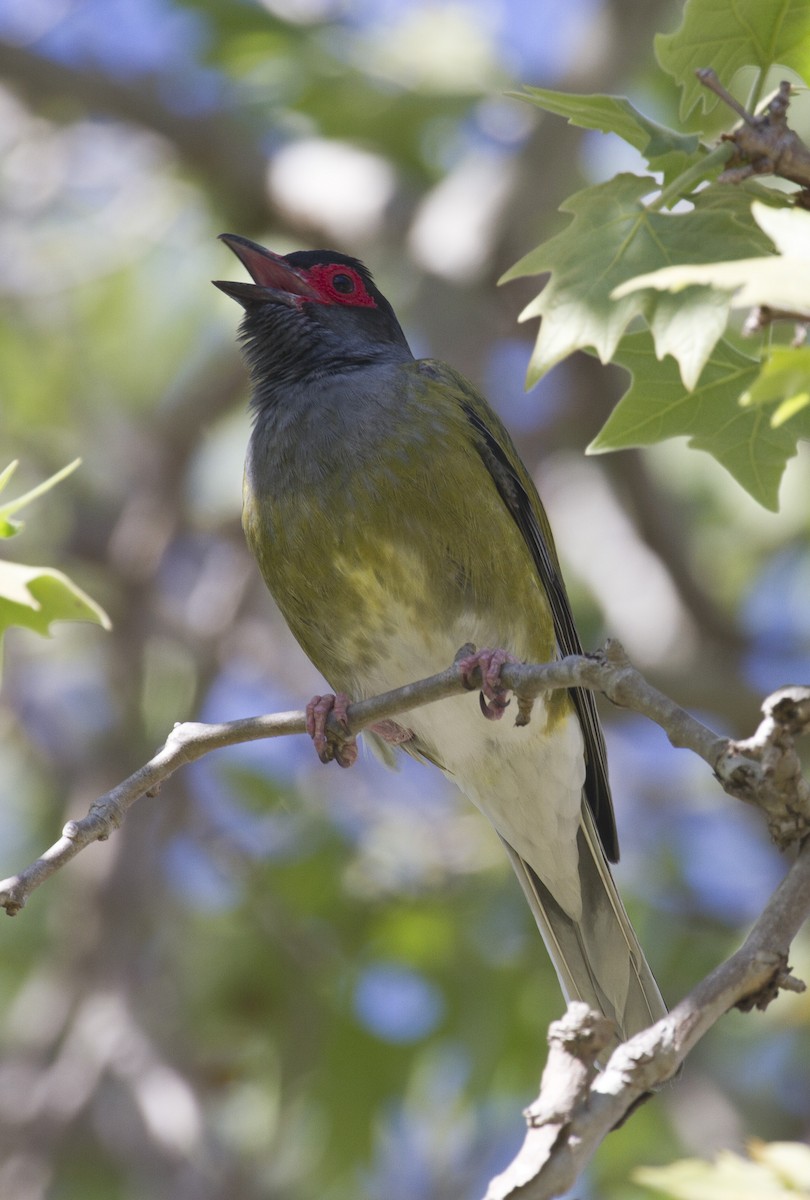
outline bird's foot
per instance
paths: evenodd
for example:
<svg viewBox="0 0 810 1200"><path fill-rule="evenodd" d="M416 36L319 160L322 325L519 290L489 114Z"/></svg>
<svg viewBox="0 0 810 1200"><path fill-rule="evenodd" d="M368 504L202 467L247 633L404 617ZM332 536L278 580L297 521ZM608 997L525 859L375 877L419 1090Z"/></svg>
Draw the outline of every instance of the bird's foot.
<svg viewBox="0 0 810 1200"><path fill-rule="evenodd" d="M349 734L347 711L349 704L349 699L346 693L340 692L336 694L315 695L306 706L306 729L321 762L326 763L335 760L343 768L351 767L357 759L358 753L356 738ZM331 730L327 730L327 719L333 713L338 723L346 730L344 737L336 736Z"/></svg>
<svg viewBox="0 0 810 1200"><path fill-rule="evenodd" d="M503 649L492 649L486 648L472 652L457 660L465 687L471 690L478 685L472 678L474 672L480 669L481 687L479 697L482 714L489 720L500 720L510 701L508 689L504 688L500 679L500 671L505 664L520 662L515 656Z"/></svg>

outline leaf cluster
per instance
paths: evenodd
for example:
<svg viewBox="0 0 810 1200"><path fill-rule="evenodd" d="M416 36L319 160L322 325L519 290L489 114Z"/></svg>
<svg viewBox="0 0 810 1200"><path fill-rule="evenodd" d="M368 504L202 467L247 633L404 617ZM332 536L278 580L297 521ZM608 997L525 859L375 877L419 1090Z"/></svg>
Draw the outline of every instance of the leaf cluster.
<svg viewBox="0 0 810 1200"><path fill-rule="evenodd" d="M728 1151L722 1152L714 1162L686 1160L663 1167L643 1168L634 1172L634 1180L673 1200L728 1200L731 1196L738 1200L780 1200L807 1194L810 1186L810 1148L800 1143L786 1142L767 1143L754 1140L749 1147L749 1159Z"/></svg>
<svg viewBox="0 0 810 1200"><path fill-rule="evenodd" d="M65 574L53 568L33 566L0 559L0 640L9 627L14 625L31 629L45 636L49 634L51 622L59 620L87 620L95 622L108 629L111 623L103 609ZM0 537L8 538L20 532L23 523L13 519L17 513L73 472L81 463L77 459L21 496L0 506ZM14 460L0 474L0 493L4 490L19 465Z"/></svg>
<svg viewBox="0 0 810 1200"><path fill-rule="evenodd" d="M681 90L680 118L698 128L671 129L649 118L624 96L571 95L531 86L517 95L581 128L617 134L646 160L644 174L621 174L571 195L560 207L571 218L566 228L525 255L503 278L547 274L547 282L520 319L542 318L527 380L532 384L573 351L586 349L631 371L631 384L590 447L591 453L638 446L680 436L714 456L761 505L776 510L781 476L800 439L810 435L808 352L775 331L774 317L802 324L810 315L810 215L801 209L805 192L785 189L784 180L762 182L761 175L778 172L778 137L791 132L768 115L743 121L774 141L774 161L746 162L740 170L727 171L729 163L741 161L732 131L712 148L718 99L697 80L711 66L722 90L733 90L754 71L754 86L747 105L753 111L778 70L810 80L810 9L794 0L765 5L752 0L729 8L701 0L688 0L679 31L656 39L657 62ZM750 340L733 320L733 310L756 308Z"/></svg>

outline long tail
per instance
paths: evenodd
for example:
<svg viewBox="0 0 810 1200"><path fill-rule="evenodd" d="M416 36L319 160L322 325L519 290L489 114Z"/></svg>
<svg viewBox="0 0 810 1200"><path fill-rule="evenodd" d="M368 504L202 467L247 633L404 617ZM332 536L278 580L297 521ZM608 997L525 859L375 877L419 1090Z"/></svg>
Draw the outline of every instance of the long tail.
<svg viewBox="0 0 810 1200"><path fill-rule="evenodd" d="M582 921L576 923L559 905L531 867L504 841L506 848L544 940L567 1001L582 1000L613 1020L623 1041L665 1016L667 1009L615 886L587 806L583 806L583 818L578 834L579 874L583 903Z"/></svg>

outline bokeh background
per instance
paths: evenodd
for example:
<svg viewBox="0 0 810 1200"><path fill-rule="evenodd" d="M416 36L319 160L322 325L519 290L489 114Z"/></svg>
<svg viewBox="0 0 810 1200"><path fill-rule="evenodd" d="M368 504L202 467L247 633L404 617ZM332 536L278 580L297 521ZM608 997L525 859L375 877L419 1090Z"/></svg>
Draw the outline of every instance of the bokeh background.
<svg viewBox="0 0 810 1200"><path fill-rule="evenodd" d="M242 274L216 234L240 232L281 250L328 245L364 257L396 308L416 352L447 358L485 389L515 434L552 516L585 646L615 634L653 681L722 731L751 732L763 693L808 676L808 457L788 466L780 515L765 514L711 460L679 443L599 459L582 456L623 386L623 375L581 355L557 368L528 396L522 391L533 331L515 320L536 289L531 280L496 288L499 275L564 221L556 207L573 189L638 165L614 138L581 134L505 95L521 83L627 93L649 114L674 124L677 99L653 66L652 34L677 26L681 5L649 0L3 0L0 15L0 465L19 457L18 491L81 455L83 468L28 511L25 531L3 549L12 558L60 567L107 607L115 626L59 625L50 641L16 630L7 638L0 704L0 877L22 867L95 798L149 757L176 719L222 719L301 706L321 682L288 636L243 546L239 516L247 384L234 341L239 309L208 283ZM448 1200L477 1196L521 1142L521 1109L535 1094L547 1025L562 1007L550 965L493 832L434 772L410 763L391 773L366 756L351 773L322 767L302 738L211 755L135 807L120 835L85 852L0 928L0 1196L23 1200L210 1200L301 1197ZM723 796L702 765L633 715L604 712L623 853L616 875L665 993L672 1002L735 946L785 869L758 817ZM691 1058L681 1079L608 1139L577 1195L622 1200L647 1194L627 1179L634 1166L810 1133L809 999L786 995L764 1015L730 1015ZM810 975L808 940L796 945L795 969Z"/></svg>

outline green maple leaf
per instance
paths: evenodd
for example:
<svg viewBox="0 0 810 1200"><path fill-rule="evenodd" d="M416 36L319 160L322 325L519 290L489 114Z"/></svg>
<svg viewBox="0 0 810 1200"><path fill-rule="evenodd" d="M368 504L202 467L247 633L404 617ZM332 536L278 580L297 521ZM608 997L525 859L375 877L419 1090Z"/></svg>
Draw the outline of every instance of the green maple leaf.
<svg viewBox="0 0 810 1200"><path fill-rule="evenodd" d="M671 1200L796 1200L805 1194L810 1178L810 1150L800 1143L753 1143L749 1151L751 1157L746 1159L730 1151L721 1151L712 1163L690 1158L662 1167L640 1167L632 1173L634 1181L663 1194Z"/></svg>
<svg viewBox="0 0 810 1200"><path fill-rule="evenodd" d="M24 626L46 636L50 631L50 624L57 620L91 620L108 629L111 623L104 610L64 574L51 568L32 566L0 560L0 638L10 625Z"/></svg>
<svg viewBox="0 0 810 1200"><path fill-rule="evenodd" d="M801 77L807 77L810 66L810 5L804 0L736 0L732 5L725 0L686 0L682 25L674 34L656 36L655 49L658 62L682 88L680 115L685 120L701 100L706 113L719 103L718 98L700 84L694 73L697 68L713 67L723 85L729 87L737 70L749 66L758 67L762 81L769 69L777 64L795 70Z"/></svg>
<svg viewBox="0 0 810 1200"><path fill-rule="evenodd" d="M782 253L754 258L686 264L665 268L625 281L613 294L618 298L649 287L677 292L692 285L709 285L717 291L726 293L726 307L745 308L764 306L787 311L810 318L810 213L799 209L776 209L754 201L751 214Z"/></svg>
<svg viewBox="0 0 810 1200"><path fill-rule="evenodd" d="M794 1142L778 1142L768 1143L755 1139L748 1145L748 1152L752 1160L765 1165L774 1172L780 1182L797 1193L810 1192L810 1147L802 1143Z"/></svg>
<svg viewBox="0 0 810 1200"><path fill-rule="evenodd" d="M773 346L769 352L757 377L740 398L743 405L765 405L774 406L770 422L777 427L806 410L810 402L810 346Z"/></svg>
<svg viewBox="0 0 810 1200"><path fill-rule="evenodd" d="M697 150L691 153L678 149L674 149L658 154L650 153L647 160L650 170L662 175L664 186L679 180L699 162L706 157L703 147L699 146Z"/></svg>
<svg viewBox="0 0 810 1200"><path fill-rule="evenodd" d="M531 103L544 110L567 118L569 124L581 128L616 134L640 151L648 161L657 160L664 162L671 168L677 163L678 171L682 170L700 148L697 135L679 133L648 118L625 97L600 94L591 95L567 93L524 85L524 91L507 93L514 97Z"/></svg>
<svg viewBox="0 0 810 1200"><path fill-rule="evenodd" d="M778 489L787 460L796 454L796 439L806 430L796 419L775 427L771 419L772 411L766 404L742 406L739 398L755 384L761 365L724 342L717 343L693 391L685 389L673 359L657 360L651 335L643 332L624 337L614 359L631 373L632 383L589 448L590 453L652 444L672 437L687 436L691 447L710 452L761 505L774 511L778 508Z"/></svg>
<svg viewBox="0 0 810 1200"><path fill-rule="evenodd" d="M14 625L28 628L43 635L49 634L51 623L58 620L91 620L109 630L110 622L106 612L68 577L61 572L51 568L25 565L0 559L0 641L8 628ZM7 538L19 532L22 523L11 519L13 515L49 490L79 466L78 459L23 495L0 506L0 537ZM17 464L13 461L0 475L0 492L4 489L14 474Z"/></svg>
<svg viewBox="0 0 810 1200"><path fill-rule="evenodd" d="M626 280L666 266L716 258L720 248L727 259L742 258L767 250L770 244L751 218L749 194L730 190L724 208L695 197L693 210L678 214L657 212L641 204L642 198L658 188L653 178L624 174L574 194L560 208L573 216L567 228L529 253L503 277L503 281L525 275L551 272L543 292L522 312L520 320L543 317L529 369L528 384L533 383L552 366L577 349L592 347L604 363L610 360L623 333L634 317L643 316L652 330L658 355L676 354L686 385L691 386L698 378L710 351L725 327L727 306L710 288L692 287L675 301L651 290L614 298L615 289Z"/></svg>

